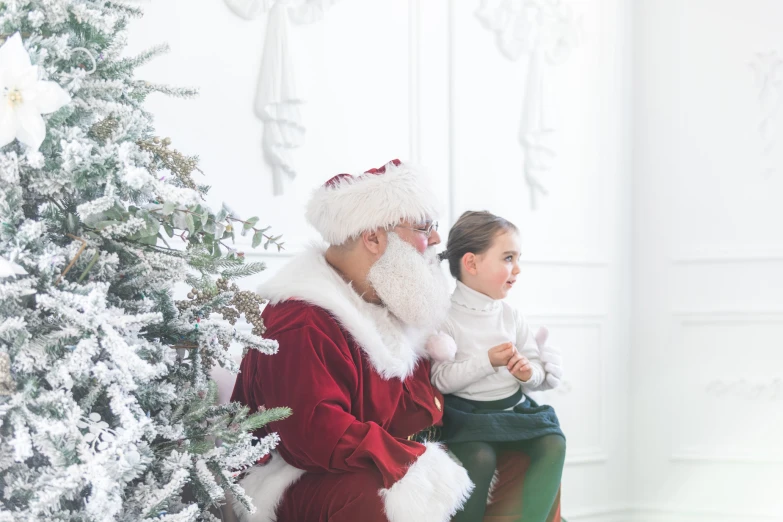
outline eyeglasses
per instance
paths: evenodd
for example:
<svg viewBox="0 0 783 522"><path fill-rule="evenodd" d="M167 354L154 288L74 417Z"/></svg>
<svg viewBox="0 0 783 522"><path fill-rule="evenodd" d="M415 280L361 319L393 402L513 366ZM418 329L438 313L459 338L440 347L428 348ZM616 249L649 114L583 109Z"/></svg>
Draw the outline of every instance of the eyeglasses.
<svg viewBox="0 0 783 522"><path fill-rule="evenodd" d="M430 238L433 232L438 230L438 222L434 222L422 225L418 227L409 227L401 225L395 225L400 228L404 228L410 230L424 234L428 238Z"/></svg>

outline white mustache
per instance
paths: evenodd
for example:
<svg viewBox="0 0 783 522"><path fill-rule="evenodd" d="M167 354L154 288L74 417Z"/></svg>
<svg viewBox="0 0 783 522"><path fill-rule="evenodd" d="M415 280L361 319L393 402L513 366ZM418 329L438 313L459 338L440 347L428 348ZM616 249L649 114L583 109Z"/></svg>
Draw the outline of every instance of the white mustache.
<svg viewBox="0 0 783 522"><path fill-rule="evenodd" d="M447 281L440 269L439 257L433 247L427 248L424 253L420 253L411 245L405 242L395 234L389 233L389 246L382 256L371 268L368 278L378 296L390 312L403 322L413 326L436 328L444 318L450 302Z"/></svg>

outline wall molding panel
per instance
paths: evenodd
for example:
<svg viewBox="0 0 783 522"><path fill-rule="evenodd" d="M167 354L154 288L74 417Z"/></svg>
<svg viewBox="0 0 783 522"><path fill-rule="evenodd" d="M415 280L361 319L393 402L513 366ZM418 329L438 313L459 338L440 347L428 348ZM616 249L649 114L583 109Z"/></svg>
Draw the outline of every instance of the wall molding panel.
<svg viewBox="0 0 783 522"><path fill-rule="evenodd" d="M779 442L783 437L783 409L779 406L783 396L783 360L779 355L783 340L783 311L681 311L673 314L671 360L677 360L679 366L672 380L672 398L679 406L672 411L671 425L679 428L672 431L670 462L763 464L783 462L783 447ZM718 361L734 361L727 367ZM727 410L733 412L730 421L726 418Z"/></svg>

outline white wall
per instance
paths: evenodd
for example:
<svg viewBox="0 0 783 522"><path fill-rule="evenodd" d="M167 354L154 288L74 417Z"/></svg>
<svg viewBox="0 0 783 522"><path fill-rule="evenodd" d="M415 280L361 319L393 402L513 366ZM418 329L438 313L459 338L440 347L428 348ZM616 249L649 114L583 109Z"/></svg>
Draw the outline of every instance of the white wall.
<svg viewBox="0 0 783 522"><path fill-rule="evenodd" d="M783 66L783 3L775 0L734 1L722 0L649 0L635 3L634 136L634 273L632 497L640 521L783 521L783 392L781 381L783 374L783 236L779 227L783 221L781 156L783 131L775 106L782 94L780 68L770 80L770 98L761 98L752 65L758 62L758 53L777 52L777 67ZM761 135L759 124L768 112L772 126L768 135Z"/></svg>

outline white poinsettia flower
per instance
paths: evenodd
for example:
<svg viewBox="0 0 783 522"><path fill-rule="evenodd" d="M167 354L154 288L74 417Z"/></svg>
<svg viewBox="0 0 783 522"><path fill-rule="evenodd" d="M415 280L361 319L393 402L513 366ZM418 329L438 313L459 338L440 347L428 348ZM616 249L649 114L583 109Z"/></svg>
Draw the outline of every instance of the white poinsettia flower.
<svg viewBox="0 0 783 522"><path fill-rule="evenodd" d="M0 47L0 147L7 145L16 139L37 151L46 136L46 125L41 115L53 112L70 102L71 98L67 92L55 82L39 80L38 67L31 64L30 57L23 45L21 35L17 32Z"/></svg>
<svg viewBox="0 0 783 522"><path fill-rule="evenodd" d="M17 275L23 275L27 274L25 269L19 265L0 256L0 278L4 278Z"/></svg>

